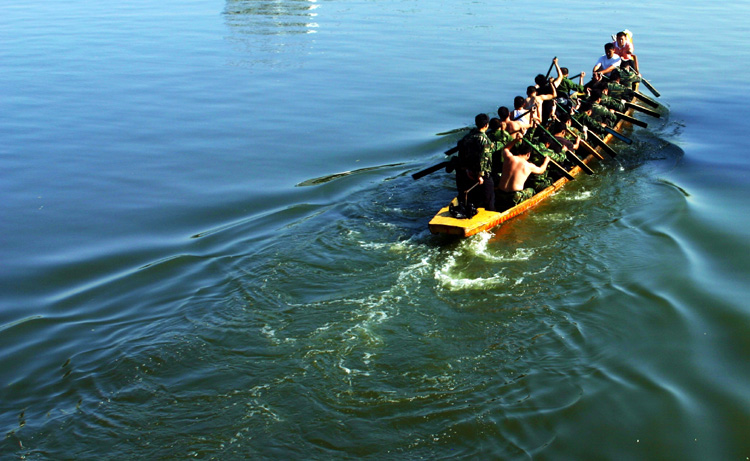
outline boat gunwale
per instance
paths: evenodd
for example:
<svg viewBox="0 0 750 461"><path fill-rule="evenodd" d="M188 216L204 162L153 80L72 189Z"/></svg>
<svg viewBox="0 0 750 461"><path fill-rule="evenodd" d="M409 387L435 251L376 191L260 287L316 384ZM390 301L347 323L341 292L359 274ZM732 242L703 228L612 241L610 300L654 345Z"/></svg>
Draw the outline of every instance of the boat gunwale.
<svg viewBox="0 0 750 461"><path fill-rule="evenodd" d="M495 227L531 209L567 184L570 180L563 176L546 188L538 192L528 199L502 212L488 211L483 208L478 208L478 214L468 219L453 218L449 212L449 206L443 207L431 220L428 225L432 234L443 234L456 235L465 238ZM575 178L582 171L581 167L576 165L567 172ZM598 159L593 153L590 153L581 161L586 164ZM616 130L627 124L633 126L628 122L622 119L612 128ZM605 144L609 144L615 137L609 133L602 139ZM590 145L591 149L601 154L605 150L600 146L594 147ZM455 225L442 222L436 222L436 220L442 221L446 220L457 221ZM633 108L629 108L624 114L632 116L634 112ZM455 197L449 204L457 205L458 201ZM477 225L461 225L462 223L469 224L476 221ZM633 97L629 102L634 103L637 98ZM639 83L635 83L634 90L638 89Z"/></svg>

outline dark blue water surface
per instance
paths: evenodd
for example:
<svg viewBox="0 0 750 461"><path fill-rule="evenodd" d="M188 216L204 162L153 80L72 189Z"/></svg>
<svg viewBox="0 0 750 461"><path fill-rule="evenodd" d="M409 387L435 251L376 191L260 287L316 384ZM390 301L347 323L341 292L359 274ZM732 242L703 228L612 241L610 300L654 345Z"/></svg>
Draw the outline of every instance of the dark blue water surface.
<svg viewBox="0 0 750 461"><path fill-rule="evenodd" d="M268 0L212 2L11 2L0 8L0 171L0 430L1 459L321 459L366 457L374 459L745 459L750 456L750 406L749 177L746 82L748 2L537 2ZM580 177L547 202L496 229L461 241L430 235L426 223L453 195L453 179L441 172L413 182L410 174L441 161L461 134L435 135L471 124L475 115L510 103L555 56L574 73L590 70L611 34L631 29L642 72L661 93L660 119L639 115L650 126L627 131L635 143L615 145L621 155L595 165L596 175Z"/></svg>

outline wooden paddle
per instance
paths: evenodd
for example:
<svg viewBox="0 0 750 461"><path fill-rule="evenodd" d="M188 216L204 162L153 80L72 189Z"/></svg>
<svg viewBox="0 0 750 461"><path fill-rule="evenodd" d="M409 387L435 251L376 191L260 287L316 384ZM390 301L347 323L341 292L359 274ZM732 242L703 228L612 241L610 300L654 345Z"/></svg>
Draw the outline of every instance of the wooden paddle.
<svg viewBox="0 0 750 461"><path fill-rule="evenodd" d="M437 133L436 136L444 136L457 133L460 132L473 128L472 126L469 126L460 128L440 133Z"/></svg>
<svg viewBox="0 0 750 461"><path fill-rule="evenodd" d="M648 125L647 123L639 120L627 115L620 112L614 111L613 113L615 114L618 119L627 121L628 122L634 125L635 125L646 128Z"/></svg>
<svg viewBox="0 0 750 461"><path fill-rule="evenodd" d="M650 82L641 76L641 81L656 97L660 97L660 93L652 86Z"/></svg>
<svg viewBox="0 0 750 461"><path fill-rule="evenodd" d="M587 142L581 138L580 142L579 151L582 150L589 153L594 156L601 160L605 159L604 158L598 151Z"/></svg>
<svg viewBox="0 0 750 461"><path fill-rule="evenodd" d="M445 161L420 171L411 175L414 180L417 180L423 177L439 170L451 164L451 161Z"/></svg>
<svg viewBox="0 0 750 461"><path fill-rule="evenodd" d="M633 141L625 136L608 127L604 127L605 131L621 141L626 143L630 145Z"/></svg>
<svg viewBox="0 0 750 461"><path fill-rule="evenodd" d="M641 101L642 101L653 107L658 107L659 103L644 95L636 91L632 91L632 96L633 96Z"/></svg>
<svg viewBox="0 0 750 461"><path fill-rule="evenodd" d="M625 107L633 109L633 110L642 112L645 114L656 118L660 118L660 113L657 112L630 102L625 102Z"/></svg>
<svg viewBox="0 0 750 461"><path fill-rule="evenodd" d="M609 155L613 158L617 156L617 152L608 145L600 138L590 130L587 130L588 134L594 142L600 147ZM576 125L579 130L583 130L583 125L577 120L565 109L562 106L558 105L558 108L571 115L571 119L572 123Z"/></svg>
<svg viewBox="0 0 750 461"><path fill-rule="evenodd" d="M553 58L553 62L551 63L549 68L546 74L545 79L548 79L552 69L554 66L554 60L557 57Z"/></svg>
<svg viewBox="0 0 750 461"><path fill-rule="evenodd" d="M578 166L585 172L590 175L594 175L594 171L579 158L573 151L566 149L558 139L554 136L542 125L538 125L556 144L562 148L566 156L568 157Z"/></svg>
<svg viewBox="0 0 750 461"><path fill-rule="evenodd" d="M540 151L539 151L537 147L527 139L523 137L523 140L533 148L538 154L548 158L550 163L551 164L558 168L564 177L571 181L575 179L574 176L570 175L563 167L552 159L547 156Z"/></svg>

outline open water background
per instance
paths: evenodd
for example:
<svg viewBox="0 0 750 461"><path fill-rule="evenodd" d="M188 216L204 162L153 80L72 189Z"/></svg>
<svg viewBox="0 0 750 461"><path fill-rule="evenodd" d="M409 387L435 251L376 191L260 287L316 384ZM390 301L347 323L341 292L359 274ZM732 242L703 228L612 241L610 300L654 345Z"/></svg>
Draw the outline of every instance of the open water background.
<svg viewBox="0 0 750 461"><path fill-rule="evenodd" d="M0 263L0 459L335 459L359 457L374 459L747 459L750 455L749 172L747 119L748 2L601 2L247 0L209 1L54 2L9 0L0 7ZM662 92L663 117L631 132L633 146L618 145L621 155L596 165L598 176L581 177L543 205L489 233L460 242L431 235L426 223L453 195L452 177L441 172L413 182L409 174L442 160L459 135L436 136L510 103L555 56L574 73L590 70L610 35L624 28L632 29L643 74Z"/></svg>

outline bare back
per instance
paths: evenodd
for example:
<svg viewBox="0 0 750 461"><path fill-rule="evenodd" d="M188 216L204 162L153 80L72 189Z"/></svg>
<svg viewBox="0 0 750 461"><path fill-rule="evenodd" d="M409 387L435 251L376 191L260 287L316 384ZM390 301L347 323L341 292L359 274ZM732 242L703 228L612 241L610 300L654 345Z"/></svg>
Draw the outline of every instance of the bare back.
<svg viewBox="0 0 750 461"><path fill-rule="evenodd" d="M546 169L549 160L547 157L541 167L537 166L528 161L528 156L515 156L507 148L503 150L504 160L502 174L499 181L499 189L505 192L511 192L523 190L525 182L531 173L542 174Z"/></svg>

